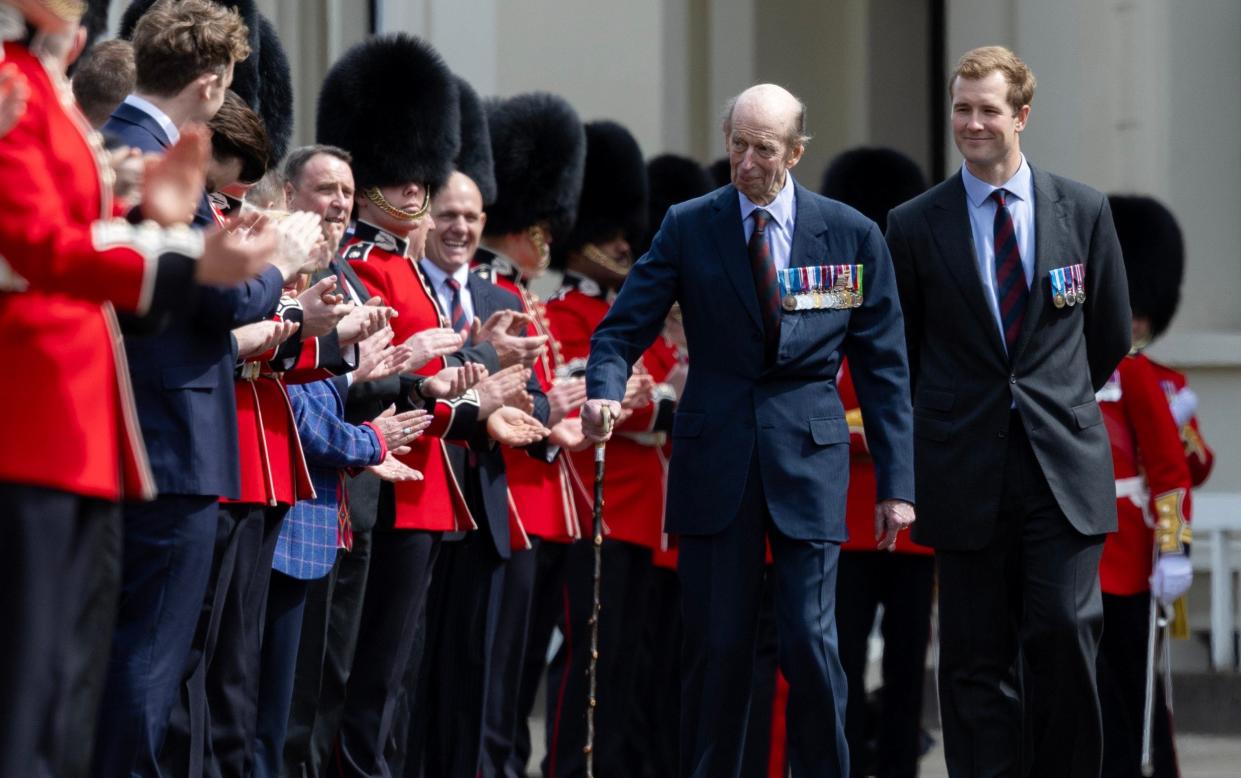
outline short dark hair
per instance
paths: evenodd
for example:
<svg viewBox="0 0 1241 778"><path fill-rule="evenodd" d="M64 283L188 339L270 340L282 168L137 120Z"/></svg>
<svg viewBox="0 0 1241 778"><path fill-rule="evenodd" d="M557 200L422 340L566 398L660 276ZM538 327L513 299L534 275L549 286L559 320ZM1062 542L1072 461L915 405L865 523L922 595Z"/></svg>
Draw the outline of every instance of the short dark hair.
<svg viewBox="0 0 1241 778"><path fill-rule="evenodd" d="M323 154L334 157L352 166L352 155L347 151L339 147L328 144L313 144L295 148L287 154L281 166L282 177L285 182L296 186L296 182L306 165L316 156Z"/></svg>
<svg viewBox="0 0 1241 778"><path fill-rule="evenodd" d="M78 64L72 79L72 89L80 108L92 125L97 128L107 121L111 114L134 89L136 76L133 47L128 40L114 39L95 44Z"/></svg>
<svg viewBox="0 0 1241 778"><path fill-rule="evenodd" d="M239 181L252 184L263 177L270 163L271 149L270 140L261 120L236 93L229 90L220 109L210 121L208 125L212 132L212 143L213 155L220 160L238 158L243 163Z"/></svg>
<svg viewBox="0 0 1241 778"><path fill-rule="evenodd" d="M210 0L161 0L149 9L136 24L132 39L135 60L137 89L142 92L167 97L175 95L205 73L222 73L232 63L246 59L250 55L249 32L236 9L225 7Z"/></svg>

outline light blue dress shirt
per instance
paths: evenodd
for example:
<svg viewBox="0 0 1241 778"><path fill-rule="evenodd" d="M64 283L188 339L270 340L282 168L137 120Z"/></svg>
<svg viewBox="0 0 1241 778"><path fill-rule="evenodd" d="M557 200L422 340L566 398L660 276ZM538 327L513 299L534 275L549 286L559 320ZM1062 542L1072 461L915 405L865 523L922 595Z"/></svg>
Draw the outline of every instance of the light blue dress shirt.
<svg viewBox="0 0 1241 778"><path fill-rule="evenodd" d="M135 94L129 94L123 102L145 113L155 120L164 131L168 139L169 145L173 145L178 142L180 136L178 128L162 110L149 101Z"/></svg>
<svg viewBox="0 0 1241 778"><path fill-rule="evenodd" d="M451 327L452 299L453 292L446 283L449 275L437 266L428 258L422 258L420 263L436 296L444 316L449 319ZM460 284L460 302L468 323L472 323L475 315L471 295L468 284L469 272L469 265L464 265L451 275Z"/></svg>
<svg viewBox="0 0 1241 778"><path fill-rule="evenodd" d="M991 198L993 191L1002 188L1006 190L1005 202L1011 216L1024 273L1028 288L1032 285L1035 270L1034 195L1031 170L1023 154L1017 173L1001 186L995 186L979 179L970 173L967 166L963 165L961 171L966 193L973 241L979 273L983 283L983 289L1002 343L1006 341L995 288L996 279L994 239L994 222L997 205Z"/></svg>
<svg viewBox="0 0 1241 778"><path fill-rule="evenodd" d="M748 246L755 224L751 216L753 211L761 207L771 214L771 220L765 229L771 257L777 270L788 269L790 261L792 239L796 215L795 189L792 174L786 174L786 183L773 202L765 206L760 206L752 202L744 193L738 192L745 239Z"/></svg>

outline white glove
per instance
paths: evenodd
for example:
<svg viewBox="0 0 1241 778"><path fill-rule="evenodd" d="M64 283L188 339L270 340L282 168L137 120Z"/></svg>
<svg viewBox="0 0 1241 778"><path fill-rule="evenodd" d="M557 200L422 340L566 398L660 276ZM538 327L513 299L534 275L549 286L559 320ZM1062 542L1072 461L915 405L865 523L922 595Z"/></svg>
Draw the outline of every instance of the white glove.
<svg viewBox="0 0 1241 778"><path fill-rule="evenodd" d="M1189 558L1183 554L1164 554L1158 558L1150 580L1151 594L1167 607L1189 590L1193 577L1193 571Z"/></svg>
<svg viewBox="0 0 1241 778"><path fill-rule="evenodd" d="M1178 428L1182 427L1190 421L1195 414L1198 406L1198 397L1192 389L1187 386L1177 392L1170 401L1170 409Z"/></svg>

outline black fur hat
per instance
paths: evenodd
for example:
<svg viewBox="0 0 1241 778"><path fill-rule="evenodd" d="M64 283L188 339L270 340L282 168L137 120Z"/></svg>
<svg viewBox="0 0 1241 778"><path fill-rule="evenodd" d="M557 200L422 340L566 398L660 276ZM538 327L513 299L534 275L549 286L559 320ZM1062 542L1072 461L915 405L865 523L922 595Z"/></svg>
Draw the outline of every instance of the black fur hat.
<svg viewBox="0 0 1241 778"><path fill-rule="evenodd" d="M731 169L729 157L725 156L715 160L708 168L708 173L715 187L721 187L731 183Z"/></svg>
<svg viewBox="0 0 1241 778"><path fill-rule="evenodd" d="M1133 315L1149 317L1152 337L1158 337L1168 328L1178 308L1184 271L1184 247L1182 233L1175 216L1163 205L1154 199L1145 196L1110 194L1109 201L1127 272L1130 301Z"/></svg>
<svg viewBox="0 0 1241 778"><path fill-rule="evenodd" d="M481 192L484 206L489 206L496 201L497 189L490 135L486 114L482 102L477 93L468 82L458 76L457 81L459 97L461 147L455 162L455 168L473 180Z"/></svg>
<svg viewBox="0 0 1241 778"><path fill-rule="evenodd" d="M647 164L647 174L650 192L647 225L647 236L640 250L635 246L635 256L644 253L660 226L668 209L673 205L701 196L714 188L707 172L699 163L690 158L673 154L664 154L651 159Z"/></svg>
<svg viewBox="0 0 1241 778"><path fill-rule="evenodd" d="M274 26L258 9L254 0L214 0L219 6L236 9L247 27L251 52L246 60L236 63L231 88L253 110L262 118L272 145L272 160L279 160L287 150L293 129L293 88L289 62ZM119 37L130 40L138 21L158 0L132 0L121 18Z"/></svg>
<svg viewBox="0 0 1241 778"><path fill-rule="evenodd" d="M588 123L585 128L587 141L585 172L577 220L569 237L561 243L559 252L553 242L552 250L563 258L567 252L589 243L606 241L621 232L630 243L636 245L645 238L649 192L645 162L636 139L625 127L613 121L601 120Z"/></svg>
<svg viewBox="0 0 1241 778"><path fill-rule="evenodd" d="M485 235L502 235L522 231L542 221L547 223L552 233L553 246L573 228L581 193L586 147L585 131L575 111L563 98L544 92L535 92L504 99L490 99L485 104L494 160L497 200L488 208Z"/></svg>
<svg viewBox="0 0 1241 778"><path fill-rule="evenodd" d="M321 87L317 109L316 142L339 146L351 152L354 177L359 187L382 186L417 182L428 186L433 193L448 179L460 149L460 113L457 82L439 54L425 41L402 33L372 37L350 48L330 69Z"/></svg>
<svg viewBox="0 0 1241 778"><path fill-rule="evenodd" d="M829 164L824 173L820 193L827 197L838 200L856 209L884 229L891 209L923 192L927 188L924 175L916 163L904 154L889 148L861 147L842 152Z"/></svg>

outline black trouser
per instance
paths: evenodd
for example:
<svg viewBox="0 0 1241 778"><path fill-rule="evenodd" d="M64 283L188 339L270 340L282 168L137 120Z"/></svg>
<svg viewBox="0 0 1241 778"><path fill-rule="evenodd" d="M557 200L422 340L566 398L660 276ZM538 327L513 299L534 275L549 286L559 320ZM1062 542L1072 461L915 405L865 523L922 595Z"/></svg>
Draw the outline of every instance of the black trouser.
<svg viewBox="0 0 1241 778"><path fill-rule="evenodd" d="M904 778L918 775L922 698L929 634L935 559L929 555L843 550L839 564L836 613L841 660L849 684L846 729L853 776L876 775L882 778ZM866 743L867 700L865 682L869 638L879 604L884 607L880 628L884 645L877 744L874 761L863 758L871 752Z"/></svg>
<svg viewBox="0 0 1241 778"><path fill-rule="evenodd" d="M121 594L109 661L107 683L101 708L93 775L102 778L155 775L172 708L184 678L211 575L219 510L218 498L212 496L162 495L152 502L126 504L123 509L123 541Z"/></svg>
<svg viewBox="0 0 1241 778"><path fill-rule="evenodd" d="M1107 778L1127 778L1140 775L1150 597L1148 592L1125 596L1103 594L1105 626L1098 661L1098 678L1103 717L1104 745L1103 775ZM1178 771L1171 716L1167 707L1161 672L1157 673L1152 734L1152 755L1156 778L1176 778Z"/></svg>
<svg viewBox="0 0 1241 778"><path fill-rule="evenodd" d="M276 543L288 506L269 507L250 504L220 504L211 581L201 614L178 705L174 707L160 761L165 774L194 777L204 775L219 778L250 775L257 724L262 628Z"/></svg>
<svg viewBox="0 0 1241 778"><path fill-rule="evenodd" d="M638 651L637 690L630 700L631 704L627 720L625 763L629 774L637 778L658 778L675 775L678 768L678 737L680 710L680 664L679 657L681 641L680 590L675 570L652 567L647 592L648 603ZM775 672L773 659L771 671Z"/></svg>
<svg viewBox="0 0 1241 778"><path fill-rule="evenodd" d="M1097 572L1105 536L1083 536L1068 523L1047 483L1016 413L1009 431L1000 510L991 539L984 548L972 551L938 551L940 642L939 689L946 761L951 776L1061 776L1071 778L1098 776L1102 757L1102 731L1094 665L1104 619Z"/></svg>
<svg viewBox="0 0 1241 778"><path fill-rule="evenodd" d="M527 765L531 754L529 721L547 665L547 652L556 627L564 623L568 609L568 595L564 585L565 566L571 544L546 541L532 537L535 546L536 568L525 654L519 688L513 747L504 772L505 778L525 778ZM546 710L546 718L549 722L555 714L555 707Z"/></svg>
<svg viewBox="0 0 1241 778"><path fill-rule="evenodd" d="M330 576L310 582L303 612L303 621L295 671L294 692L284 751L285 773L292 778L316 778L334 773L331 761L344 708L346 688L356 652L374 536L372 530L360 530L354 525L352 550L339 552Z"/></svg>
<svg viewBox="0 0 1241 778"><path fill-rule="evenodd" d="M0 778L50 775L71 778L90 775L91 749L106 671L120 582L119 505L56 490L20 484L0 483L0 533L0 569L5 570L4 586L0 586L0 612L8 633L0 643Z"/></svg>
<svg viewBox="0 0 1241 778"><path fill-rule="evenodd" d="M604 540L601 583L594 750L594 771L597 776L624 775L625 721L636 686L637 653L631 643L635 626L642 623L646 606L645 585L651 566L651 550L622 541ZM554 778L585 775L586 715L588 699L588 671L591 656L590 625L593 602L594 545L585 541L570 546L566 562L564 588L567 598L567 620L563 626L564 640L549 667L547 691L547 755L543 767L544 775Z"/></svg>
<svg viewBox="0 0 1241 778"><path fill-rule="evenodd" d="M373 545L353 665L349 675L335 753L329 755L324 771L329 775L387 778L391 775L384 752L392 735L393 722L417 634L420 629L432 567L439 549L441 532L376 529L372 536Z"/></svg>
<svg viewBox="0 0 1241 778"><path fill-rule="evenodd" d="M513 752L519 705L520 686L525 662L530 613L538 566L536 545L529 550L514 551L504 567L497 625L488 676L487 701L483 724L481 757L479 770L483 778L497 778L504 775L505 767Z"/></svg>
<svg viewBox="0 0 1241 778"><path fill-rule="evenodd" d="M311 581L292 577L273 569L270 583L264 623L258 704L258 715L252 776L256 778L280 778L284 774L283 749L289 718L306 595Z"/></svg>

